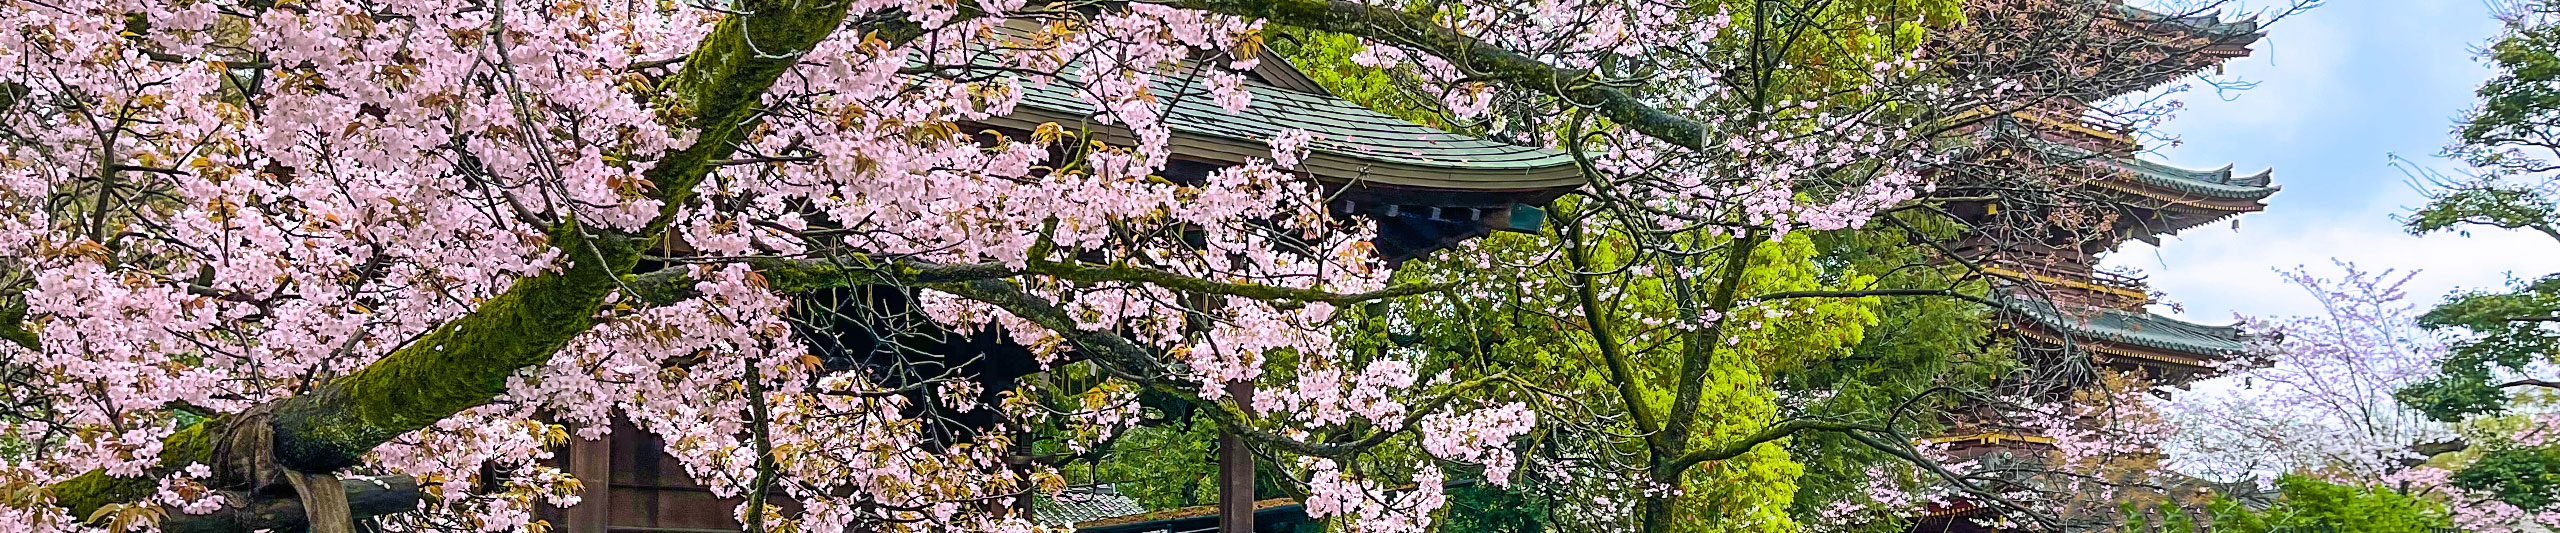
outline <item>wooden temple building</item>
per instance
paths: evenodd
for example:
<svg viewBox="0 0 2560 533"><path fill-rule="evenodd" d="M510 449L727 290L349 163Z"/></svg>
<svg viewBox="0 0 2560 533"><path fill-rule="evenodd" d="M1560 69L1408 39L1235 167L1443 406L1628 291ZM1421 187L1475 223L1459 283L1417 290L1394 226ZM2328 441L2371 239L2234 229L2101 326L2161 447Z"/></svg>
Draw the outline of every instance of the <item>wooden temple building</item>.
<svg viewBox="0 0 2560 533"><path fill-rule="evenodd" d="M2068 401L2074 391L2093 384L2100 372L2129 374L2155 385L2180 387L2215 374L2216 365L2244 352L2247 340L2238 328L2194 323L2147 311L2153 296L2142 279L2097 269L2102 256L2130 240L2160 245L2161 237L2264 209L2264 200L2278 190L2267 171L2242 176L2231 169L2191 170L2146 159L2133 127L2094 110L2091 103L2147 89L2250 54L2249 46L2264 36L2253 21L2226 22L2213 17L2173 17L2127 6L2119 9L2128 29L2164 33L2162 41L2187 43L2196 61L2124 83L1987 120L1970 132L1974 154L1986 159L2004 157L2023 166L1982 165L1978 171L2038 172L2033 181L2063 184L2057 195L2026 201L2010 199L1954 203L1949 209L1974 224L1952 249L1992 280L1994 296L2011 305L1998 325L2034 376L2005 385L2033 390L2011 390L2052 401ZM1948 433L1924 441L1945 445L1954 456L1989 461L2039 462L2053 442L2002 422L1997 412L1958 415ZM1907 529L1914 533L1967 533L1994 530L1999 511L1959 500L1922 509ZM1942 194L1969 195L1961 181L1976 181L1995 187L2011 182L1996 175L1941 180Z"/></svg>
<svg viewBox="0 0 2560 533"><path fill-rule="evenodd" d="M1497 231L1537 232L1544 224L1544 206L1583 184L1582 174L1568 154L1450 133L1379 113L1329 93L1267 49L1241 86L1251 93L1249 108L1236 113L1219 106L1201 77L1157 76L1150 93L1168 104L1164 121L1172 128L1172 159L1162 176L1177 183L1200 182L1214 170L1270 155L1269 139L1287 128L1315 134L1307 155L1295 170L1326 186L1333 216L1369 218L1378 229L1373 245L1390 262L1413 258ZM585 482L579 506L548 510L543 517L563 533L707 533L740 531L734 515L738 500L721 500L687 476L656 436L620 422L608 438L574 441L558 457L565 470ZM1213 508L1139 516L1134 503L1105 489L1085 488L1033 505L1034 516L1096 533L1206 531L1294 532L1312 526L1293 500L1255 500L1252 455L1231 435L1220 446L1222 502ZM1094 109L1073 94L1071 73L1058 83L1025 86L1026 95L1013 114L966 126L968 130L991 129L1022 138L1045 122L1094 133L1117 146L1136 144L1128 129L1096 122ZM934 353L983 353L1017 361L1019 367L978 373L992 391L1011 387L1011 380L1037 370L1028 352L985 334L960 336ZM825 359L859 359L883 340L854 335L837 337L818 350Z"/></svg>

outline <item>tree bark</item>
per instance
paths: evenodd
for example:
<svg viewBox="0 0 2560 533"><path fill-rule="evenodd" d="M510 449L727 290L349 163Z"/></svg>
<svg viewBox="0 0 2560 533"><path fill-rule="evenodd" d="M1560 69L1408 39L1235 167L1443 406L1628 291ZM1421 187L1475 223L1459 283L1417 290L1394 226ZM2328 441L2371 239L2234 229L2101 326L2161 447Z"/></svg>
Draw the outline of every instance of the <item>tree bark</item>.
<svg viewBox="0 0 2560 533"><path fill-rule="evenodd" d="M304 530L310 523L299 498L258 498L244 491L218 491L229 504L212 513L196 515L173 511L159 524L163 533L247 533L260 530L287 532ZM340 479L351 520L412 511L422 499L416 480L409 476L386 476L382 477L349 477Z"/></svg>

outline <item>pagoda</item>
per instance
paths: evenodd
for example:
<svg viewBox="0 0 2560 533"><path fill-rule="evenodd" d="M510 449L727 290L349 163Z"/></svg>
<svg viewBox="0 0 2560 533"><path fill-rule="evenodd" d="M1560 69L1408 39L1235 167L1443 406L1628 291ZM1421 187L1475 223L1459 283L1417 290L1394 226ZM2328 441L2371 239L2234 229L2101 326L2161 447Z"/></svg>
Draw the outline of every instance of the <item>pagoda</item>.
<svg viewBox="0 0 2560 533"><path fill-rule="evenodd" d="M2074 393L2095 384L2101 372L2131 375L2154 385L2181 387L2215 374L2218 364L2243 353L2249 341L2239 328L2195 323L2147 311L2154 297L2142 278L2097 269L2101 257L2130 240L2160 245L2161 237L2264 209L2266 198L2277 191L2268 171L2241 175L2228 166L2204 171L2147 160L2134 125L2099 111L2094 103L2152 88L2250 54L2249 46L2265 36L2253 20L2227 22L2213 16L2173 16L2117 4L2107 25L2183 51L2184 62L2086 85L2081 93L2002 113L1980 112L1952 145L1963 163L1949 166L1955 176L1940 176L1942 197L1955 198L1946 209L1970 226L1949 248L1956 260L1991 282L1991 298L2006 305L1993 326L2007 336L2031 377L2001 384L2005 392L2051 401L2069 401ZM1965 460L2036 462L2053 442L2002 422L2000 414L1984 406L1952 416L1947 434L1922 440ZM1934 533L1988 531L2000 510L1960 501L1932 505L1910 524L1909 531ZM2050 191L2024 197L1997 192L2023 185Z"/></svg>

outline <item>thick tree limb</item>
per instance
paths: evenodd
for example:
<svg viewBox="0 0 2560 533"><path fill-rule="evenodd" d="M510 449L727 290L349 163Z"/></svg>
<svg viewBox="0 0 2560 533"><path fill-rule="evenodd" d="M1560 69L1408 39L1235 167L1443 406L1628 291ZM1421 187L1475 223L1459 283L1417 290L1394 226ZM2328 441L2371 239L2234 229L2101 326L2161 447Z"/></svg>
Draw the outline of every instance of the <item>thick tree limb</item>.
<svg viewBox="0 0 2560 533"><path fill-rule="evenodd" d="M1673 449L1661 439L1663 424L1654 417L1641 388L1643 383L1637 379L1632 361L1618 344L1598 297L1596 281L1583 239L1579 218L1564 223L1565 252L1574 280L1572 286L1597 352L1602 356L1621 401L1643 435L1650 450L1660 452L1648 456L1658 458Z"/></svg>
<svg viewBox="0 0 2560 533"><path fill-rule="evenodd" d="M2001 309L2008 308L2005 304L1989 299L1952 290L1938 289L1879 289L1875 290L1829 291L1793 291L1763 294L1746 299L1753 302L1809 298L1844 298L1902 296L1932 296L1952 298Z"/></svg>
<svg viewBox="0 0 2560 533"><path fill-rule="evenodd" d="M2538 379L2527 378L2529 379L2521 379L2498 384L2496 388L2534 387L2560 389L2560 382Z"/></svg>
<svg viewBox="0 0 2560 533"><path fill-rule="evenodd" d="M1720 347L1724 346L1723 332L1729 320L1717 320L1698 331L1694 331L1684 343L1684 356L1680 367L1679 386L1663 429L1670 447L1658 453L1677 453L1688 448L1691 431L1706 385L1706 375ZM1728 315L1738 302L1739 287L1751 263L1751 256L1757 245L1768 240L1760 231L1754 230L1729 242L1721 281L1706 306L1720 315ZM1657 471L1658 476L1676 479L1682 473L1675 469Z"/></svg>
<svg viewBox="0 0 2560 533"><path fill-rule="evenodd" d="M197 515L173 512L163 519L160 526L163 533L248 533L261 530L298 531L310 526L301 502L295 498L256 498L242 491L220 491L228 504L212 513ZM340 479L348 507L356 519L407 512L415 509L421 497L416 480L409 476L386 476L382 477L349 477Z"/></svg>
<svg viewBox="0 0 2560 533"><path fill-rule="evenodd" d="M1798 419L1769 426L1746 438L1714 448L1690 451L1664 466L1671 472L1681 472L1699 463L1729 459L1749 452L1758 446L1805 431L1877 431L1881 429L1861 425L1829 421Z"/></svg>

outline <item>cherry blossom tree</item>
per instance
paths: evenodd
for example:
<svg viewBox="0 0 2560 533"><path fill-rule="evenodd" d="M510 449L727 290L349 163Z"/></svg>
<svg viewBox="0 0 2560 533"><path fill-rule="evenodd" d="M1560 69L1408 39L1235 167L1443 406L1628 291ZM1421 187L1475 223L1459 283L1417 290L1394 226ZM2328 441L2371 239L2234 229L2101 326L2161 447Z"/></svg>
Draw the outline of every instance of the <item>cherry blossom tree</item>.
<svg viewBox="0 0 2560 533"><path fill-rule="evenodd" d="M1351 310L1456 290L1433 280L1400 280L1367 244L1372 227L1325 216L1323 190L1294 168L1321 140L1284 132L1266 140L1272 153L1186 183L1165 179L1171 134L1151 79L1201 74L1230 109L1251 99L1231 81L1252 68L1270 23L1355 35L1376 47L1363 61L1410 63L1443 91L1438 101L1459 120L1545 116L1487 127L1496 135L1577 153L1594 180L1565 231L1622 236L1665 278L1676 303L1659 335L1682 339L1664 401L1623 398L1651 458L1642 475L1676 485L1686 468L1830 423L1788 421L1713 447L1694 437L1710 372L1760 302L1902 293L1740 293L1753 248L1795 232L1854 230L1924 196L1937 138L1968 123L1957 112L2028 104L2204 44L2065 40L2112 33L2012 33L2068 21L2108 27L2165 24L2124 18L2112 2L2035 1L2043 19L1999 17L1931 45L1925 29L1958 27L1946 10L1831 11L1828 2L1754 2L1718 8L1621 1L1371 4L1339 0L1197 0L1057 3L743 0L723 3L381 0L0 2L13 31L0 39L0 330L7 337L8 529L350 530L356 518L392 513L396 529L527 529L534 504L574 505L580 482L544 462L554 445L599 436L616 416L669 441L668 452L718 496L743 498L738 517L751 531L1037 530L1009 504L1060 483L1052 467L1016 462L1013 427L1057 423L1098 441L1134 422L1143 395L1184 405L1298 469L1310 513L1357 531L1422 531L1443 504L1444 467L1465 466L1502 485L1522 463L1513 442L1548 418L1537 388L1501 371L1421 373L1406 357L1345 349ZM810 352L806 294L890 287L934 328L996 332L1044 365L1087 365L1098 376L1061 409L951 375L828 364ZM968 131L1051 84L1067 84L1101 123L1130 133L1121 145L1057 122L1015 132ZM1613 318L1591 306L1593 265L1575 244L1552 248L1591 325ZM922 416L924 400L998 415L999 427L960 431ZM1932 66L1928 50L1980 53L1997 37L2040 45ZM1845 44L1824 69L1804 69L1806 34ZM1898 435L1874 432L1861 440L1927 465ZM421 507L376 497L411 483L427 496ZM1659 531L1669 508L1648 502L1637 521ZM1267 390L1242 406L1230 392L1239 383ZM1604 327L1590 328L1598 351L1620 348Z"/></svg>
<svg viewBox="0 0 2560 533"><path fill-rule="evenodd" d="M2281 474L2303 473L2356 485L2372 485L2422 459L2421 445L2440 445L2456 438L2449 428L2401 405L2391 394L2428 376L2446 353L2446 345L2434 334L2417 327L2419 311L2402 288L2417 272L2369 271L2342 263L2343 275L2331 279L2297 267L2282 276L2318 301L2327 314L2271 320L2243 319L2258 344L2252 357L2230 364L2223 385L2178 395L2173 403L2183 439L2179 446L2181 467L2199 475L2227 479L2250 478L2272 479Z"/></svg>

